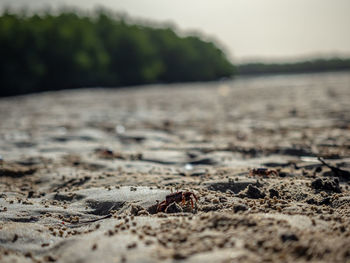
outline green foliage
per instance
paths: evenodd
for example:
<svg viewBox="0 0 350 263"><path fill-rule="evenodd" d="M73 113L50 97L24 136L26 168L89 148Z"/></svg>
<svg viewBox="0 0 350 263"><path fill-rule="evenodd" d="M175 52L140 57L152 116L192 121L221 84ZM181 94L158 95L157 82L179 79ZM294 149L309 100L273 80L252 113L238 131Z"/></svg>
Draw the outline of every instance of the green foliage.
<svg viewBox="0 0 350 263"><path fill-rule="evenodd" d="M197 37L180 37L170 28L156 28L126 23L124 19L105 12L99 12L91 16L81 16L73 12L66 11L60 14L54 15L49 13L29 16L16 14L4 13L0 18L0 55L1 59L0 70L0 96L4 96L39 91L94 86L121 86L134 85L158 82L174 82L211 80L231 76L234 72L233 66L226 58L222 51L213 44L202 40Z"/></svg>
<svg viewBox="0 0 350 263"><path fill-rule="evenodd" d="M291 73L305 73L318 72L331 71L350 70L350 59L330 58L332 59L316 59L307 61L303 61L294 63L274 63L270 64L260 63L251 63L239 65L237 69L238 74L244 75L261 74Z"/></svg>

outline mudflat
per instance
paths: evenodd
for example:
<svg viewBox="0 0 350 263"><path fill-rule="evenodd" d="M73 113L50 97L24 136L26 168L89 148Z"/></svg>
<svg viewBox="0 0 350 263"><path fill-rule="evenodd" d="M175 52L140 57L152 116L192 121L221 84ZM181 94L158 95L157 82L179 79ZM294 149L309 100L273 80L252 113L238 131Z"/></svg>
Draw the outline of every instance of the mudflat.
<svg viewBox="0 0 350 263"><path fill-rule="evenodd" d="M0 262L266 262L350 262L350 72L245 78L222 82L149 86L136 88L67 90L0 99Z"/></svg>

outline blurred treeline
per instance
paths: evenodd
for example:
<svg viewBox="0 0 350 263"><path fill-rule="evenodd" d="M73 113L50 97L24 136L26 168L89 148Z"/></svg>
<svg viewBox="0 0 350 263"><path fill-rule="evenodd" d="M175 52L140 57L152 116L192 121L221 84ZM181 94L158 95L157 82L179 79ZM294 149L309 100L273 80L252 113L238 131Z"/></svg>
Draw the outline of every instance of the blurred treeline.
<svg viewBox="0 0 350 263"><path fill-rule="evenodd" d="M145 26L127 22L123 17L101 11L96 12L92 15L82 15L72 11L66 11L58 14L53 14L49 12L39 15L16 14L7 12L3 13L0 18L0 96L3 96L50 90L94 86L123 86L162 82L206 81L231 76L234 72L234 67L221 50L211 42L207 42L196 36L179 37L172 28Z"/></svg>
<svg viewBox="0 0 350 263"><path fill-rule="evenodd" d="M286 73L307 73L318 72L333 71L350 70L350 59L331 58L329 59L315 59L311 60L292 63L250 63L239 65L237 67L237 73L241 75L269 74Z"/></svg>

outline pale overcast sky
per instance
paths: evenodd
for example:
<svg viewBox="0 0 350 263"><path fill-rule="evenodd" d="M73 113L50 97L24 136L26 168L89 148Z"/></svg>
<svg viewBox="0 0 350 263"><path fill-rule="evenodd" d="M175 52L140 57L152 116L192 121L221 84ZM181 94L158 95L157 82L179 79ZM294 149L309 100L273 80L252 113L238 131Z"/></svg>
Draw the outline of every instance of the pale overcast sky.
<svg viewBox="0 0 350 263"><path fill-rule="evenodd" d="M228 51L231 58L238 62L253 58L268 59L288 58L321 55L350 55L350 0L215 0L91 0L0 0L0 7L8 6L13 7L25 6L29 8L34 9L50 6L54 8L63 4L76 6L85 9L92 9L98 5L117 11L124 11L132 17L152 20L158 22L171 22L175 24L183 31L196 30L219 40Z"/></svg>

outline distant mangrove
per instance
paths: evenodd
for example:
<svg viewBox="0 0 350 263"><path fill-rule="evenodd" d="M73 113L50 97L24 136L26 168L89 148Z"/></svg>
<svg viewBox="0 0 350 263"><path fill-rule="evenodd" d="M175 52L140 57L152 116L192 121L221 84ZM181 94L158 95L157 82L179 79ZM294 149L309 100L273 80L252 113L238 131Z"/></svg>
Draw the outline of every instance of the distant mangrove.
<svg viewBox="0 0 350 263"><path fill-rule="evenodd" d="M343 58L330 58L328 59L314 59L290 63L260 63L256 62L237 65L237 73L240 75L257 75L261 74L298 73L326 72L327 71L337 71L350 70L350 59Z"/></svg>
<svg viewBox="0 0 350 263"><path fill-rule="evenodd" d="M120 16L100 11L90 15L67 11L56 14L48 12L28 15L11 13L6 11L0 16L0 96L4 96L51 90L98 86L115 87L154 83L184 82L193 81L210 81L234 75L234 67L219 47L213 42L206 41L198 36L179 36L172 27L161 26L154 26L132 23Z"/></svg>

